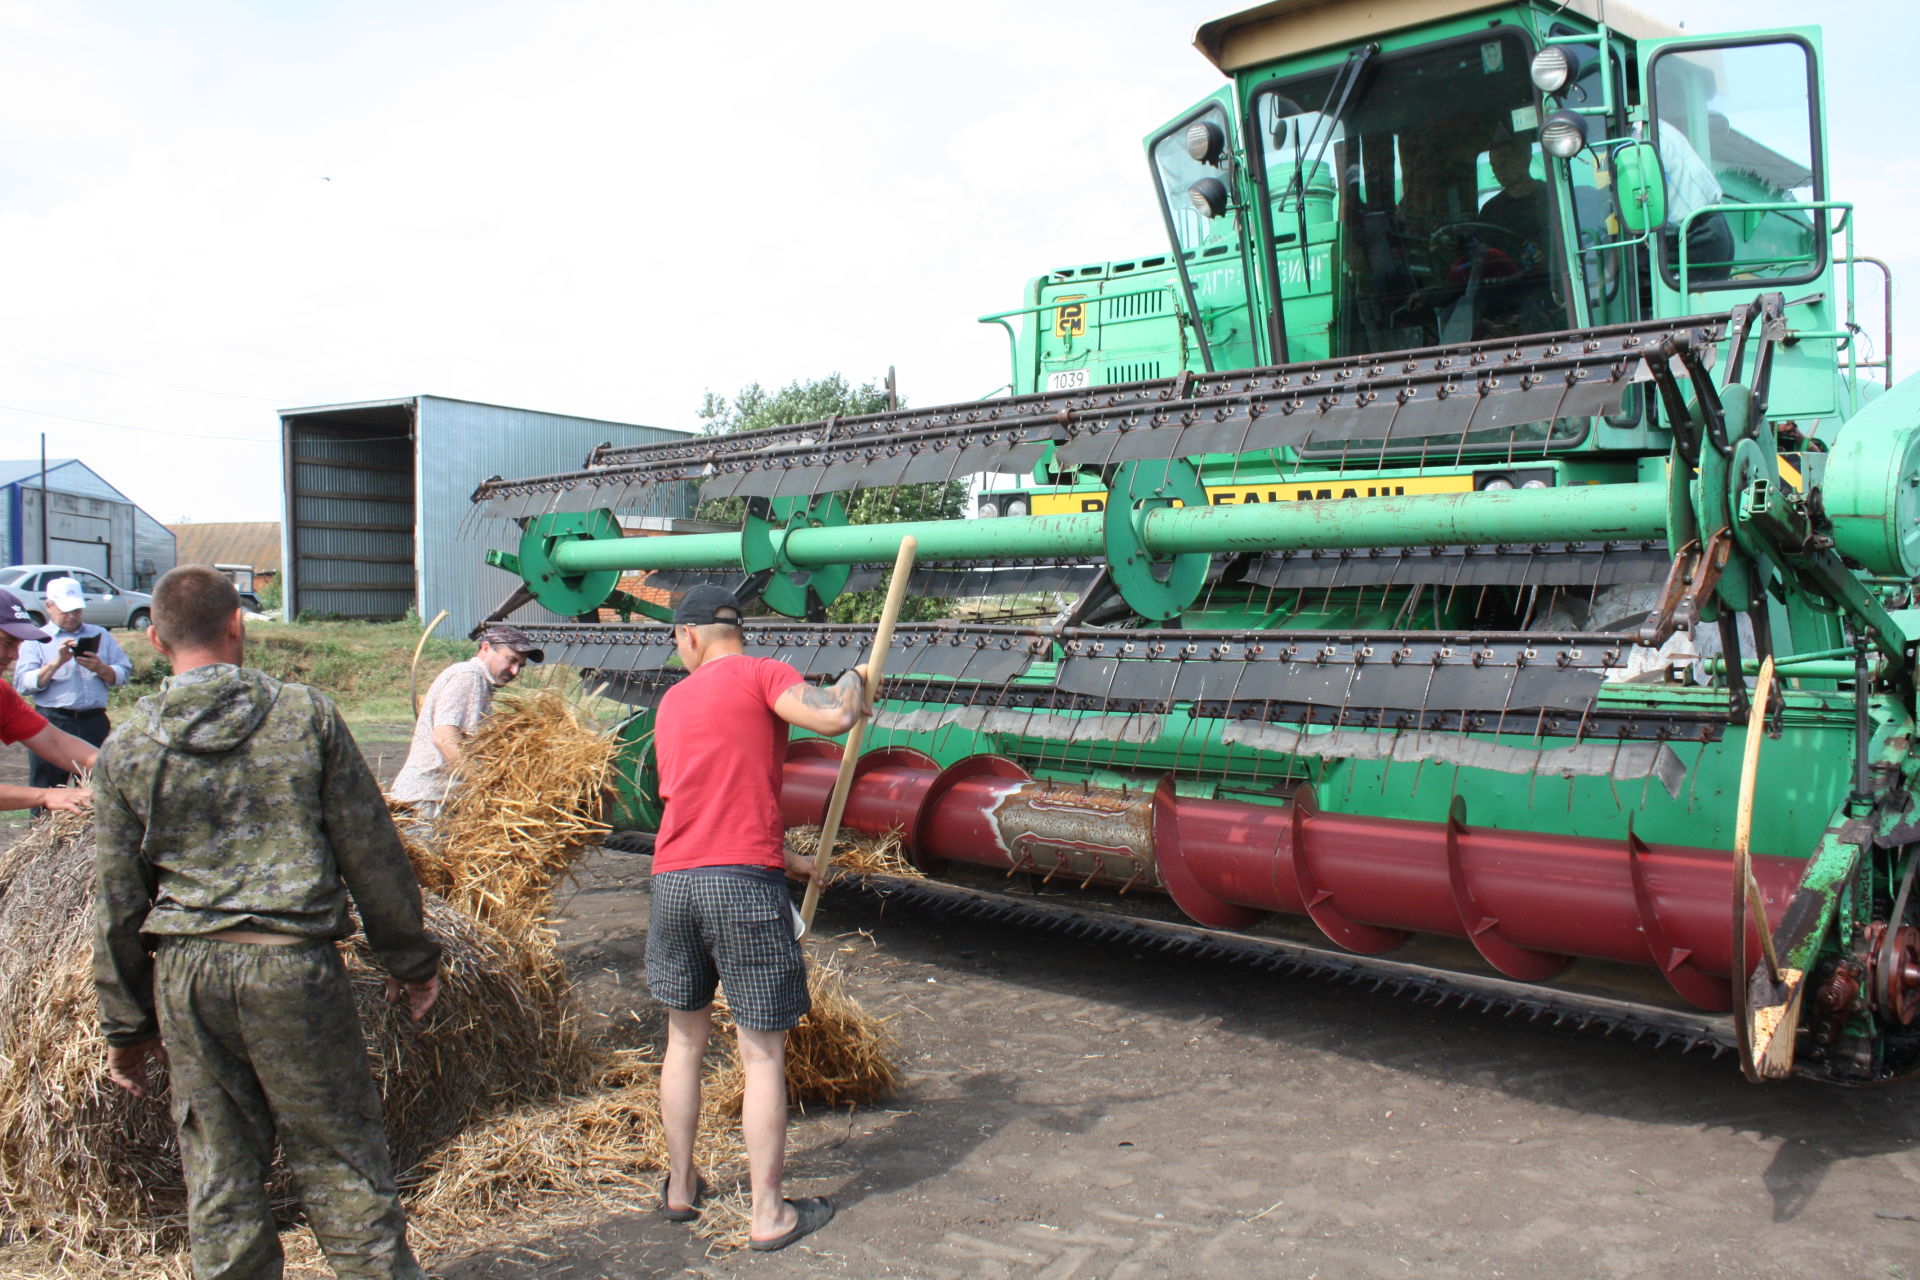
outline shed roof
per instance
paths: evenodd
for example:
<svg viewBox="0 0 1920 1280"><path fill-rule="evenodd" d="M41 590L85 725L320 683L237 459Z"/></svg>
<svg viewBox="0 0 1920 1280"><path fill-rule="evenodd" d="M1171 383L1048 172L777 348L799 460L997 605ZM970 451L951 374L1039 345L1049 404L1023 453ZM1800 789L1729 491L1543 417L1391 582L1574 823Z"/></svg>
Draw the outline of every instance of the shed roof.
<svg viewBox="0 0 1920 1280"><path fill-rule="evenodd" d="M91 493L103 486L124 500L128 499L78 458L48 458L45 465L49 488L61 488L61 480L55 477L63 468L76 467L95 482L87 485L85 491ZM38 484L42 468L41 460L33 459L0 461L0 485L19 483Z"/></svg>
<svg viewBox="0 0 1920 1280"><path fill-rule="evenodd" d="M1486 10L1513 8L1512 0L1273 0L1203 24L1195 33L1194 44L1220 70L1227 73L1299 53L1346 44L1439 19ZM1609 27L1632 39L1679 37L1686 34L1680 27L1635 11L1617 0L1567 0L1561 7L1596 21L1602 16Z"/></svg>
<svg viewBox="0 0 1920 1280"><path fill-rule="evenodd" d="M176 535L178 564L249 564L257 571L279 572L281 564L281 523L276 521L258 522L190 522L166 526Z"/></svg>

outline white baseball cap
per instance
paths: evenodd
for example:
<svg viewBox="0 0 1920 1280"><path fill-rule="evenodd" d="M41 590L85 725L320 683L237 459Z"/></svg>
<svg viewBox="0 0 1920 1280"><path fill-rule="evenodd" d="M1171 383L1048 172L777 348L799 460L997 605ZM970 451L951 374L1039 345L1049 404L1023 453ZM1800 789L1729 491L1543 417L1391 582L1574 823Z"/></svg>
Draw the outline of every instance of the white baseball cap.
<svg viewBox="0 0 1920 1280"><path fill-rule="evenodd" d="M69 576L54 579L48 583L45 589L45 597L48 603L64 611L71 611L84 608L87 602L86 597L79 582L74 578Z"/></svg>

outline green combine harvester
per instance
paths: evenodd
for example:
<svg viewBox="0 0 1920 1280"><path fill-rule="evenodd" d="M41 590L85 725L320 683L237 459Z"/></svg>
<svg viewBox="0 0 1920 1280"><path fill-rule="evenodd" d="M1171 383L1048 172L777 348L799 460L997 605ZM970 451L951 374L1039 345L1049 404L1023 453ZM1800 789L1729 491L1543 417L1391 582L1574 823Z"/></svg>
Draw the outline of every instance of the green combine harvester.
<svg viewBox="0 0 1920 1280"><path fill-rule="evenodd" d="M1920 379L1893 384L1889 333L1870 344L1855 319L1856 275L1885 266L1853 252L1851 205L1829 193L1819 31L1809 28L1703 37L1607 4L1279 0L1201 27L1195 44L1229 82L1145 139L1168 244L1148 256L1048 272L1009 313L1011 396L593 453L578 472L482 484L476 512L518 523L517 542L490 560L520 577L505 612L531 599L573 622L529 628L550 651L631 703L625 819L651 826L650 707L679 674L658 593L718 579L758 604L747 645L826 679L860 659L871 629L834 621L915 536L918 617L894 631L879 710L854 773L844 822L860 833L896 832L926 879L869 877L866 888L951 911L1316 973L1735 1055L1749 1078L1878 1083L1920 1073L1920 924L1913 740L1920 556ZM842 747L810 736L791 743L782 799L790 824L822 821ZM695 499L725 522L657 537Z"/></svg>

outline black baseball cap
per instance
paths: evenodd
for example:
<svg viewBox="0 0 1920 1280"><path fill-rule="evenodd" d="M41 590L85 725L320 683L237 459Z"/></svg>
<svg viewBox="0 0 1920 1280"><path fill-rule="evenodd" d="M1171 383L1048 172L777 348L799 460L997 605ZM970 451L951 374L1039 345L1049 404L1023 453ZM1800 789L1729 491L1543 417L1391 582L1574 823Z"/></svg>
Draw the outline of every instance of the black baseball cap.
<svg viewBox="0 0 1920 1280"><path fill-rule="evenodd" d="M725 588L710 583L693 587L684 594L673 611L674 625L700 625L725 624L739 627L742 623L741 608L734 594Z"/></svg>

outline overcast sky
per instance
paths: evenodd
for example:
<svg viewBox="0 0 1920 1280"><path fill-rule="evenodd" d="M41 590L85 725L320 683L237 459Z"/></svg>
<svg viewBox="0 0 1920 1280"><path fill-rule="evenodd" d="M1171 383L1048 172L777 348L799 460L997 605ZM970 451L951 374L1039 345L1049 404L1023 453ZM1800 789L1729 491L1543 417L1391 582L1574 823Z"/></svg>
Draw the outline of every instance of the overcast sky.
<svg viewBox="0 0 1920 1280"><path fill-rule="evenodd" d="M1223 82L1188 42L1197 23L1233 9L1230 0L1056 0L1052 3L609 3L602 0L338 0L0 0L0 458L76 455L163 521L279 519L278 408L425 393L663 426L694 427L702 393L841 372L858 382L897 364L903 392L917 405L976 398L1008 380L1005 336L974 318L1017 306L1024 279L1055 267L1155 251L1163 239L1139 139ZM1920 320L1919 153L1909 135L1915 5L1846 0L1826 6L1832 196L1860 202L1858 249L1890 259L1908 284L1895 317ZM1701 33L1790 23L1812 7L1769 0L1685 1L1644 7Z"/></svg>

